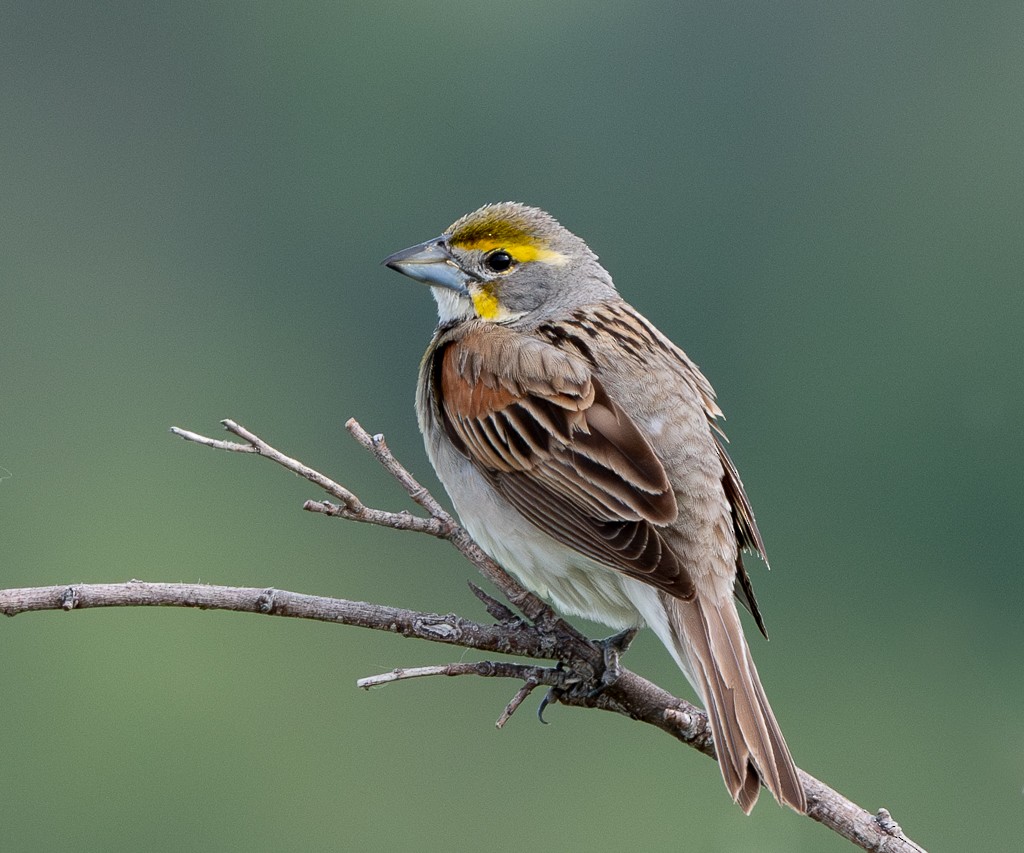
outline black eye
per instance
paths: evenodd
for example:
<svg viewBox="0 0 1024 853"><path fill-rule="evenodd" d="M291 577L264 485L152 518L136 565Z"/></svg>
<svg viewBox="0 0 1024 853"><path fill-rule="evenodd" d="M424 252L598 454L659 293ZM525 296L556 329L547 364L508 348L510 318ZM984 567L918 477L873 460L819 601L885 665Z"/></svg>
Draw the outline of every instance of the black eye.
<svg viewBox="0 0 1024 853"><path fill-rule="evenodd" d="M484 259L484 263L487 268L494 272L504 272L512 267L514 260L509 253L501 249L497 249L486 255Z"/></svg>

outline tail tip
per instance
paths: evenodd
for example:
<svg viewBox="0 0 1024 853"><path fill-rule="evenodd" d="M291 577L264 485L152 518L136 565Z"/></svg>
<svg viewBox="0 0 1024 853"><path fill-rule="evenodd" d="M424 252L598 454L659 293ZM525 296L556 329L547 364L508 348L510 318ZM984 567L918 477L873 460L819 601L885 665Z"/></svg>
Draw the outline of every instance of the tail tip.
<svg viewBox="0 0 1024 853"><path fill-rule="evenodd" d="M762 783L767 788L779 805L785 805L800 814L807 814L808 808L807 798L795 766L792 767L793 773L770 780L765 779L752 763L748 763L746 772L735 789L731 791L734 800L747 816L751 813L758 800Z"/></svg>

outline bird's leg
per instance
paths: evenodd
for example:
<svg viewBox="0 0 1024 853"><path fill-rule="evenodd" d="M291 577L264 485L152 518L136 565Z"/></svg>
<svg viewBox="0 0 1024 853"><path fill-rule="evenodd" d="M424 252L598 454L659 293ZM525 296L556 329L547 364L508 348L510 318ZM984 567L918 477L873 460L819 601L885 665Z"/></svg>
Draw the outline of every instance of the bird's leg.
<svg viewBox="0 0 1024 853"><path fill-rule="evenodd" d="M586 687L588 683L595 685L585 694L589 700L595 698L618 680L621 675L620 657L625 653L640 629L632 627L594 643L602 650L603 667L599 678L595 672L592 680L588 679L580 684L578 679L570 679L575 685L564 687L550 687L538 707L538 719L545 725L544 712L548 706L558 702L567 691ZM560 672L564 669L564 663L559 661L554 668Z"/></svg>
<svg viewBox="0 0 1024 853"><path fill-rule="evenodd" d="M591 691L589 695L591 698L596 696L616 682L621 675L620 657L625 653L636 636L639 629L635 627L631 627L596 643L602 650L604 667L599 682Z"/></svg>

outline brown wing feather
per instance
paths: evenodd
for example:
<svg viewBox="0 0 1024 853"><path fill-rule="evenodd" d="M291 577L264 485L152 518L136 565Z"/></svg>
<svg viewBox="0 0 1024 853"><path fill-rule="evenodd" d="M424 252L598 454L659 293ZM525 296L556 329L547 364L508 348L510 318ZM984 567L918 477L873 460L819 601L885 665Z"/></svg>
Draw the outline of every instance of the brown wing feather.
<svg viewBox="0 0 1024 853"><path fill-rule="evenodd" d="M498 491L530 521L553 538L602 563L651 584L686 600L694 596L693 580L665 542L657 527L674 521L679 510L665 471L646 438L624 411L611 400L584 360L538 339L519 337L511 348L513 332L495 325L469 332L478 337L468 347L459 339L436 353L435 392L446 431L455 445L493 482Z"/></svg>
<svg viewBox="0 0 1024 853"><path fill-rule="evenodd" d="M720 434L713 432L724 473L723 478L723 486L732 509L734 527L741 550L746 549L756 552L767 563L765 547L756 523L751 506L736 468L725 449ZM741 556L738 552L736 566L735 595L753 616L758 627L764 637L768 638L767 631L755 597L750 579L743 564Z"/></svg>

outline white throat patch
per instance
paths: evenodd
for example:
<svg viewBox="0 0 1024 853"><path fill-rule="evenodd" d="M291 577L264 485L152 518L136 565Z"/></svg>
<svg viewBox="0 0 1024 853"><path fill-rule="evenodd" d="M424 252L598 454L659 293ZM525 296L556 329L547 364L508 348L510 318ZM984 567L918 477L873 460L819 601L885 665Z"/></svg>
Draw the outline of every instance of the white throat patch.
<svg viewBox="0 0 1024 853"><path fill-rule="evenodd" d="M434 286L430 288L437 306L439 321L443 324L465 320L473 317L475 313L472 301L467 296L463 296L448 288Z"/></svg>

